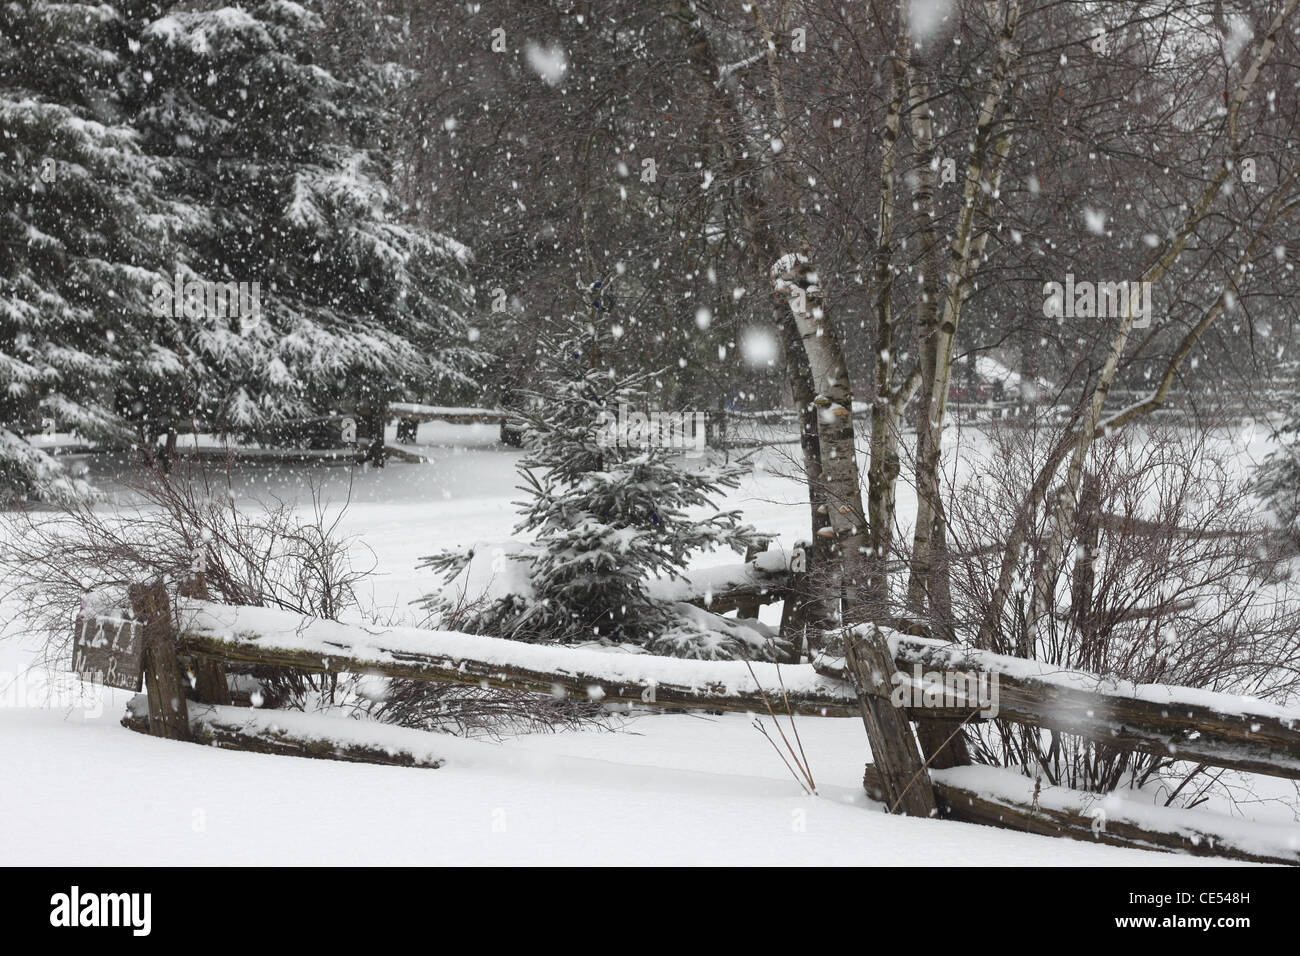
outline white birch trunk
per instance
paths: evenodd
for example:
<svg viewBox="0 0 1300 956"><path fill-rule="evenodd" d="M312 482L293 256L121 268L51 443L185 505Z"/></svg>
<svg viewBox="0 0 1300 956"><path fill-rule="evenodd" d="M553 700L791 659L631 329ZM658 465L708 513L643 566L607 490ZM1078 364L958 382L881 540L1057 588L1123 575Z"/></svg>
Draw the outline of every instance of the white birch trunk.
<svg viewBox="0 0 1300 956"><path fill-rule="evenodd" d="M946 583L934 581L934 573L947 573L934 559L946 542L934 538L944 525L935 519L940 505L941 441L951 374L952 351L962 305L970 293L969 281L986 245L987 232L974 236L976 205L990 207L997 200L1002 171L1010 140L1006 132L994 142L994 132L1017 51L1016 32L1020 15L1019 0L1007 0L999 36L997 57L979 113L963 187L962 204L950 249L941 316L929 290L940 286L937 280L926 284L922 312L922 335L930 328L926 343L925 410L918 433L917 466L918 513L914 531L909 601L918 610L928 597L947 592ZM923 114L913 120L913 134L922 157L932 153L932 122L926 102L931 94L928 80L919 69L912 69L913 103L921 106ZM931 170L927 189L917 199L930 205L923 215L933 229L933 174ZM996 22L997 4L992 0L985 0L990 22ZM922 263L934 261L923 253Z"/></svg>

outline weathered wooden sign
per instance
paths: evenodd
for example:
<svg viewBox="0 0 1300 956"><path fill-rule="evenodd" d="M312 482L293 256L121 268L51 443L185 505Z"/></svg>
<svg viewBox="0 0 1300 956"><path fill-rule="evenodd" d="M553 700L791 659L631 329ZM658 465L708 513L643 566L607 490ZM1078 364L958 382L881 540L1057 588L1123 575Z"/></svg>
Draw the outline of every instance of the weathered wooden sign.
<svg viewBox="0 0 1300 956"><path fill-rule="evenodd" d="M144 641L144 631L138 620L122 615L89 615L77 617L74 625L73 670L85 680L111 687L138 692L141 688Z"/></svg>

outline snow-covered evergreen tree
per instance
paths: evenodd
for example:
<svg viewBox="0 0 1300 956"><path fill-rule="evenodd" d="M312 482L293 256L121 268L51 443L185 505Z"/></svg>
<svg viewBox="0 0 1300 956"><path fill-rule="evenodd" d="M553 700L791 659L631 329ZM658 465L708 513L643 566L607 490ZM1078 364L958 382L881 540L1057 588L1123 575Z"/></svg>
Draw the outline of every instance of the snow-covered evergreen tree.
<svg viewBox="0 0 1300 956"><path fill-rule="evenodd" d="M498 560L503 578L512 579L511 568L527 562L527 588L500 588L470 614L460 607L459 627L469 624L482 632L546 641L628 643L683 656L716 656L716 646L696 655L689 634L710 643L707 632L684 622L679 608L650 599L645 586L651 577L679 575L692 554L720 546L741 550L761 538L733 512L716 512L713 499L725 488L735 488L745 469L738 466L694 467L649 428L619 428L627 410L645 411L651 376L618 371L617 324L598 309L591 320L563 319L538 342L545 385L526 413L526 455L519 465L528 495L516 533L532 533L532 546ZM466 552L431 557L426 564L458 576L476 555ZM431 608L448 610L444 596L429 601ZM707 513L699 518L689 513L700 508Z"/></svg>
<svg viewBox="0 0 1300 956"><path fill-rule="evenodd" d="M111 400L115 384L135 354L136 333L162 258L170 209L155 195L156 163L139 149L136 135L124 122L118 90L128 48L121 12L111 4L27 0L5 3L0 28L0 495L45 497L78 491L55 461L20 437L50 423L59 430L102 439L123 434Z"/></svg>
<svg viewBox="0 0 1300 956"><path fill-rule="evenodd" d="M138 122L149 148L168 161L167 191L197 211L175 238L188 252L179 269L211 281L259 283L261 312L257 319L157 318L158 360L131 383L133 402L151 404L251 435L267 434L285 421L310 417L348 400L372 401L446 380L462 381L477 357L466 344L464 318L471 296L464 275L469 250L451 238L410 225L392 191L380 132L407 76L390 64L369 62L325 41L319 2L274 1L208 9L176 6L143 30L135 97Z"/></svg>
<svg viewBox="0 0 1300 956"><path fill-rule="evenodd" d="M467 344L464 317L472 294L464 273L469 251L453 239L414 225L387 185L391 178L382 135L406 73L330 41L317 7L280 0L244 6L159 4L156 0L116 0L93 4L22 0L6 4L0 28L0 429L0 481L10 494L45 496L73 491L56 462L21 438L48 423L90 438L153 443L175 423L189 418L256 437L351 401L365 402L465 378L478 356ZM158 309L158 291L177 280L259 284L260 315L215 315L208 307Z"/></svg>
<svg viewBox="0 0 1300 956"><path fill-rule="evenodd" d="M1278 522L1293 539L1300 540L1300 406L1291 401L1282 423L1277 429L1278 447L1273 451L1260 468L1258 480L1260 492L1271 505ZM1283 377L1291 384L1300 384L1300 364L1288 363L1282 370Z"/></svg>

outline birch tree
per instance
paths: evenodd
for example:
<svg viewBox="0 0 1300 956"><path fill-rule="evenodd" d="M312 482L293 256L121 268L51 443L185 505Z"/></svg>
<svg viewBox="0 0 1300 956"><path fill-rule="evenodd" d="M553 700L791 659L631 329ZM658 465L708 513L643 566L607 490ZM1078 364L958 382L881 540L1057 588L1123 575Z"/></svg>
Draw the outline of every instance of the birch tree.
<svg viewBox="0 0 1300 956"><path fill-rule="evenodd" d="M1132 297L1124 297L1122 315L1098 378L1088 400L1081 425L1069 446L1069 462L1049 520L1049 539L1034 574L1031 603L1022 654L1030 656L1042 621L1055 602L1056 572L1076 510L1088 452L1099 431L1102 409L1134 324ZM1186 248L1197 227L1209 213L1235 165L1239 143L1240 110L1254 88L1260 73L1275 51L1278 33L1297 7L1297 0L1287 0L1272 20L1256 55L1230 98L1225 121L1227 154L1221 159L1214 174L1190 210L1181 228L1158 257L1140 274L1139 282L1157 283L1165 277ZM1266 228L1294 210L1296 203L1283 200L1289 180L1275 195L1266 218L1252 242L1248 244L1228 278L1224 290L1179 345L1153 397L1116 417L1108 426L1113 428L1157 407L1175 373L1209 324L1221 314L1233 288L1240 282ZM1001 581L987 620L996 622L1007 597ZM1009 542L1008 558L1021 542Z"/></svg>
<svg viewBox="0 0 1300 956"><path fill-rule="evenodd" d="M940 283L937 274L927 278L922 328L925 337L924 370L926 393L917 442L916 473L918 508L913 540L909 603L918 609L928 594L931 599L948 589L936 579L935 554L944 548L939 481L942 433L951 373L953 347L962 307L970 291L971 275L984 252L988 231L976 233L976 208L987 215L998 198L1003 165L1010 145L1010 132L1000 128L1012 66L1018 52L1017 37L1021 9L1018 0L985 0L986 15L991 26L1000 24L996 58L972 137L959 212L950 247L945 279ZM932 93L923 64L914 64L909 72L914 110L913 127L920 157L933 156L933 118L928 104ZM933 158L919 174L917 202L928 222L933 220ZM951 631L950 614L942 609L936 617L943 619L945 631ZM934 271L939 266L932 251L922 260ZM932 298L941 289L943 310ZM924 240L933 243L932 224Z"/></svg>

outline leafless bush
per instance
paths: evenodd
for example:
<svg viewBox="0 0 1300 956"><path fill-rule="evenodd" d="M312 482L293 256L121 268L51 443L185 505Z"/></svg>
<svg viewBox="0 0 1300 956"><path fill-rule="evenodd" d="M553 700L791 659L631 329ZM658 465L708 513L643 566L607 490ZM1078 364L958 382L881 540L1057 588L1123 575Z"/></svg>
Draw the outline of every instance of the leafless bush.
<svg viewBox="0 0 1300 956"><path fill-rule="evenodd" d="M793 710L790 705L778 664L776 673L780 682L781 700L792 733L788 736L782 728L767 691L760 684L751 665L746 661L746 667L759 690L765 706L782 743L778 746L760 717L753 718L752 726L767 740L806 795L818 796L815 780L799 734Z"/></svg>
<svg viewBox="0 0 1300 956"><path fill-rule="evenodd" d="M355 560L360 542L339 532L347 504L331 510L313 487L307 510L276 500L235 503L229 474L214 475L200 464L171 470L148 469L131 482L128 503L112 506L71 501L48 510L20 510L0 517L0 595L22 609L24 632L41 640L40 665L62 669L71 658L72 622L87 591L105 590L123 593L133 582L163 580L220 603L281 609L335 621L346 611L374 621L374 611L357 606L356 588L374 571L374 557L359 567ZM599 706L520 692L404 681L384 681L376 688L369 677L312 674L285 667L226 667L230 673L247 675L257 683L261 707L310 711L341 706L405 726L472 735L523 732L604 725Z"/></svg>
<svg viewBox="0 0 1300 956"><path fill-rule="evenodd" d="M1138 683L1164 683L1285 700L1300 691L1300 597L1285 573L1286 548L1247 491L1248 479L1230 468L1231 438L1203 427L1152 425L1141 432L1130 428L1098 440L1069 547L1055 570L1059 586L1053 611L1032 639L1026 627L1033 576L1045 554L1045 501L1034 502L1028 544L1016 555L1012 587L1001 620L994 622L991 649ZM974 644L981 620L989 611L1010 531L1022 502L1025 475L1038 473L1055 436L1007 432L992 434L989 449L949 496L953 606L960 609L956 631ZM1186 779L1203 771L1163 758L1122 751L1053 732L1031 730L997 720L974 742L982 760L1018 765L1057 784L1103 792L1127 783L1140 787L1176 772L1167 793L1170 801L1198 792Z"/></svg>
<svg viewBox="0 0 1300 956"><path fill-rule="evenodd" d="M0 584L4 597L21 607L28 631L42 638L48 662L68 659L72 621L87 591L106 590L124 593L131 582L158 580L184 585L223 604L280 608L331 620L356 603L355 588L374 568L354 564L356 542L339 534L339 524L347 504L332 514L313 489L311 509L305 513L277 499L236 505L228 474L215 476L200 464L166 473L157 467L143 471L130 483L127 503L111 506L72 500L48 510L25 509L5 514L0 527Z"/></svg>

